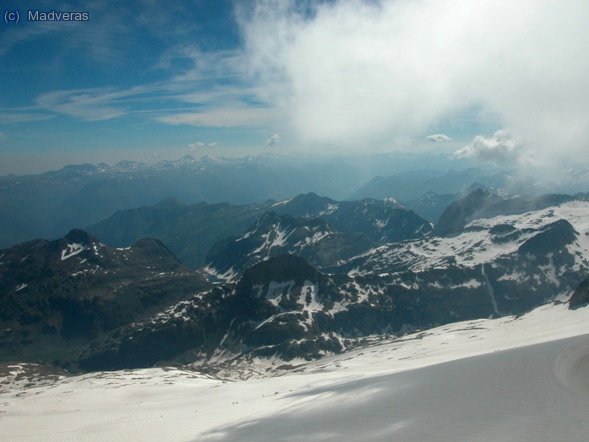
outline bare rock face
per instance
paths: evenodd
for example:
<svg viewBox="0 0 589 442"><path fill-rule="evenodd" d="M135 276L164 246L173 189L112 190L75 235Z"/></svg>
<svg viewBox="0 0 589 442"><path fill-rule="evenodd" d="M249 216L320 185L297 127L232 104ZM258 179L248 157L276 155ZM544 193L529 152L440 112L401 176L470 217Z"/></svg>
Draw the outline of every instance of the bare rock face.
<svg viewBox="0 0 589 442"><path fill-rule="evenodd" d="M589 277L581 282L574 292L572 296L569 301L569 309L575 309L580 308L589 305Z"/></svg>

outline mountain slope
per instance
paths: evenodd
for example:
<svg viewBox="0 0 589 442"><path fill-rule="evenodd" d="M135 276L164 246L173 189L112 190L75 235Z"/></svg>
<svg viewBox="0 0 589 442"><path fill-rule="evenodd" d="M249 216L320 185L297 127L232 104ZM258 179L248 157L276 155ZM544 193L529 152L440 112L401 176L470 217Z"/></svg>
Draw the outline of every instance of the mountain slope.
<svg viewBox="0 0 589 442"><path fill-rule="evenodd" d="M182 262L191 267L203 266L206 254L216 241L235 235L249 227L267 208L269 204L233 205L226 203L212 204L202 203L186 205L169 199L152 206L118 211L110 217L86 229L109 244L116 246L127 246L140 238L148 236L158 238L171 248Z"/></svg>
<svg viewBox="0 0 589 442"><path fill-rule="evenodd" d="M143 239L126 249L114 249L106 246L84 231L74 229L62 239L52 241L36 240L0 251L0 344L2 360L18 354L21 360L29 358L44 359L50 358L71 360L83 345L109 331L129 322L143 317L209 286L202 276L182 266L175 256L159 240Z"/></svg>
<svg viewBox="0 0 589 442"><path fill-rule="evenodd" d="M373 243L366 235L359 233L344 233L334 232L324 220L316 219L294 218L288 215L279 215L273 212L267 212L257 222L238 238L230 238L220 241L213 246L207 255L206 273L213 277L222 280L234 280L243 273L246 268L273 257L285 254L293 254L304 257L315 266L321 267L333 265L342 260L348 259L361 253L371 247Z"/></svg>
<svg viewBox="0 0 589 442"><path fill-rule="evenodd" d="M415 275L404 284L413 284L420 280L430 279L432 285L443 290L448 284L447 278L453 275L465 281L466 275L471 275L472 279L469 284L473 287L482 287L493 302L494 315L520 312L551 299L557 294L569 294L575 289L589 268L589 203L577 201L567 203L519 215L501 216L473 221L460 233L450 237L433 237L378 247L340 266L338 270L346 270L351 275L363 275L376 274L393 277L404 274ZM434 277L438 273L442 279Z"/></svg>

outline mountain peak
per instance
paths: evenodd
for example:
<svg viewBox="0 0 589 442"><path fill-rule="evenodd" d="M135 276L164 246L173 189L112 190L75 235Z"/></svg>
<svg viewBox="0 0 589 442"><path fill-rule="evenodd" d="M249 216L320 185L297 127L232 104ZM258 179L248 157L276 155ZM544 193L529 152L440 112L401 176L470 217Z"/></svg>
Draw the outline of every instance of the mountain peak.
<svg viewBox="0 0 589 442"><path fill-rule="evenodd" d="M85 231L81 229L73 229L63 238L69 243L76 243L80 244L87 245L91 244L95 242L98 242L97 239L92 236Z"/></svg>

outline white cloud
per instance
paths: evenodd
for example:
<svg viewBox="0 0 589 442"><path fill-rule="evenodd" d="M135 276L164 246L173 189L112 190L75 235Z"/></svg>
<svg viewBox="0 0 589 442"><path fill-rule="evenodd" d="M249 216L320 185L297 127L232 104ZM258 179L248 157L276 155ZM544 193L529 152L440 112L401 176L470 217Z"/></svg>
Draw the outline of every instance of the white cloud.
<svg viewBox="0 0 589 442"><path fill-rule="evenodd" d="M445 134L441 133L439 134L433 134L426 137L426 139L432 142L441 143L447 142L451 142L452 138Z"/></svg>
<svg viewBox="0 0 589 442"><path fill-rule="evenodd" d="M304 12L292 1L259 0L253 9L243 8L238 14L247 56L246 73L257 83L259 96L285 115L296 133L311 143L336 143L341 140L375 142L409 136L422 136L427 128L466 109L478 107L502 126L511 128L544 154L580 154L587 158L589 134L589 59L586 48L589 37L589 2L582 0L404 0L373 2L355 0L318 3Z"/></svg>
<svg viewBox="0 0 589 442"><path fill-rule="evenodd" d="M237 105L232 107L217 108L200 112L184 113L180 113L156 118L159 122L175 125L188 125L199 126L222 127L260 126L272 120L274 115L267 109L261 108L250 108Z"/></svg>
<svg viewBox="0 0 589 442"><path fill-rule="evenodd" d="M502 130L494 133L492 137L488 138L480 135L476 136L468 145L456 151L454 155L458 158L470 158L484 162L489 162L501 165L509 165L513 166L517 165L527 153L521 139L512 135L508 130Z"/></svg>
<svg viewBox="0 0 589 442"><path fill-rule="evenodd" d="M121 107L116 105L117 100L131 96L139 91L117 91L106 89L98 88L96 89L87 89L63 91L53 91L39 96L36 100L37 106L41 109L77 118L88 121L94 121L107 120L124 115L128 112Z"/></svg>
<svg viewBox="0 0 589 442"><path fill-rule="evenodd" d="M0 111L0 124L15 124L36 121L40 121L49 119L54 116L42 113L25 111L17 109L14 109L9 112L5 111Z"/></svg>
<svg viewBox="0 0 589 442"><path fill-rule="evenodd" d="M270 147L274 146L280 142L280 138L279 134L275 133L270 138L266 140L266 144L269 148Z"/></svg>
<svg viewBox="0 0 589 442"><path fill-rule="evenodd" d="M209 148L217 147L218 145L218 143L216 142L212 142L214 143L210 143L206 146Z"/></svg>

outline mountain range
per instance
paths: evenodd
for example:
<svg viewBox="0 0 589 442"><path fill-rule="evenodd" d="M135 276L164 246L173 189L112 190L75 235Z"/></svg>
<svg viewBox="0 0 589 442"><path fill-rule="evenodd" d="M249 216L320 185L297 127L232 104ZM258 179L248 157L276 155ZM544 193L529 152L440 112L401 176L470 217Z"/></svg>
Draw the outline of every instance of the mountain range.
<svg viewBox="0 0 589 442"><path fill-rule="evenodd" d="M0 248L37 238L60 238L73 228L84 228L104 220L118 211L151 206L165 200L174 200L189 205L198 203L243 205L262 204L269 200L280 201L302 193L314 192L338 200L353 200L392 197L403 201L403 205L434 223L448 201L448 195L442 194L437 198L430 196L424 201L420 200L424 193L441 191L436 181L431 181L431 174L445 176L448 168L464 166L459 160L436 155L436 162L441 169L426 175L415 172L416 184L407 179L405 187L413 189L407 201L396 196L397 192L387 190L382 196L369 194L350 197L376 174L386 174L405 169L413 170L423 162L423 155L381 154L358 156L283 156L268 154L239 158L206 157L196 158L189 155L177 160L146 164L130 161L122 161L114 165L100 164L69 165L59 170L36 175L18 176L12 175L0 177ZM486 176L487 172L472 169L464 180L467 186L479 181L479 175ZM452 193L454 199L460 197L459 191L454 186Z"/></svg>
<svg viewBox="0 0 589 442"><path fill-rule="evenodd" d="M169 200L158 208L164 211L186 209L200 220L196 223L180 216L185 226L202 225L212 245L198 271L185 267L159 239L141 239L128 248L111 248L84 231L74 230L61 240L36 240L0 251L1 344L4 358L36 358L75 369L96 370L149 366L168 363L220 364L255 358L276 358L285 364L294 359L311 359L343 351L368 335L399 334L460 320L520 314L547 302L574 294L571 308L587 303L585 278L589 272L589 202L579 197L549 196L536 200L507 198L478 189L449 207L441 219L452 219L450 231L436 231L431 224L392 200L368 200L340 202L313 194L251 206L183 206ZM211 240L225 213L227 225L219 232L242 231L221 240ZM480 201L491 202L489 212L481 211ZM181 237L178 223L169 227ZM505 214L495 214L498 206Z"/></svg>
<svg viewBox="0 0 589 442"><path fill-rule="evenodd" d="M311 192L277 202L269 201L259 204L241 205L200 203L191 205L185 205L173 200L167 200L153 206L119 211L105 220L86 228L90 232L109 244L124 247L143 237L150 236L160 239L186 264L194 267L201 266L208 262L207 254L213 247L219 251L227 241L236 240L250 228L259 229L272 221L263 221L264 215L269 213L297 218L299 223L305 223L311 220L323 220L324 232L328 230L348 242L355 241L352 237L365 236L365 240L357 239L365 245L353 247L364 247L368 244L396 241L423 236L432 230L430 223L392 200L337 201ZM334 237L330 237L321 244L333 241ZM279 253L279 249L274 249L273 254ZM267 234L261 231L257 236ZM212 251L213 255L220 253Z"/></svg>

